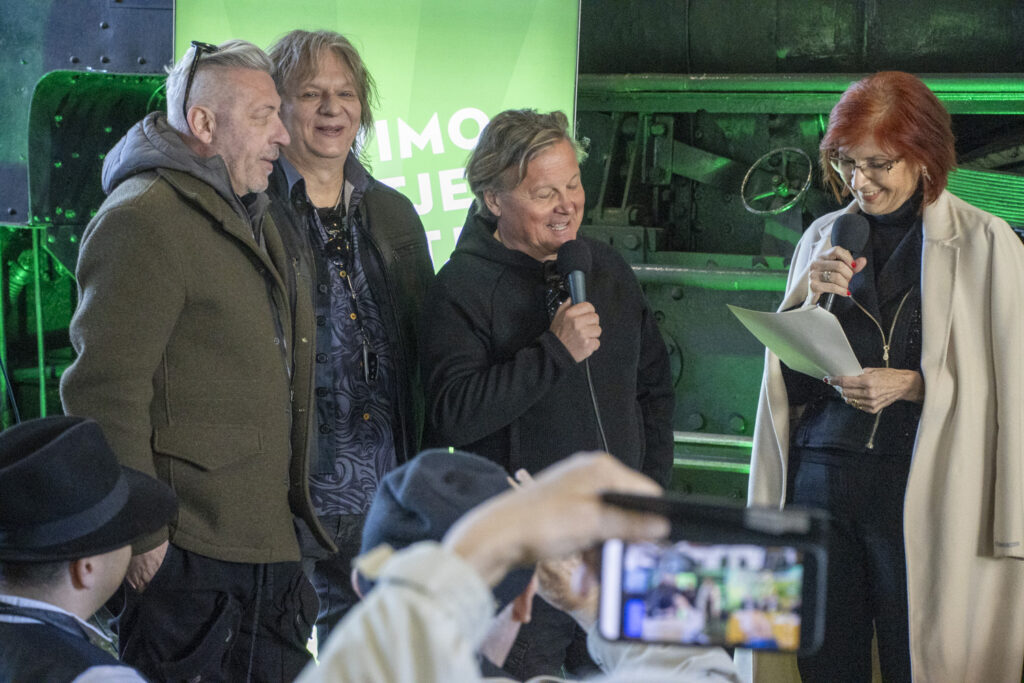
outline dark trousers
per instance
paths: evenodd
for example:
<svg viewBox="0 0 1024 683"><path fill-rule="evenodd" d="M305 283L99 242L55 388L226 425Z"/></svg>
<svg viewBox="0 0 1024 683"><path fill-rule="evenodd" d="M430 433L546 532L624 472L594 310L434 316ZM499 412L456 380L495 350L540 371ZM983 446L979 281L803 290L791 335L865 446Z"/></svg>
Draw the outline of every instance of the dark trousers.
<svg viewBox="0 0 1024 683"><path fill-rule="evenodd" d="M187 551L170 544L162 566L141 594L125 585L123 605L114 623L119 637L121 659L154 681L256 681L279 682L293 680L311 659L307 646L316 612L316 597L298 562L253 564L223 562Z"/></svg>
<svg viewBox="0 0 1024 683"><path fill-rule="evenodd" d="M522 626L503 667L508 674L520 681L543 675L558 677L563 673L574 678L585 678L600 673L600 669L589 655L586 644L586 634L569 615L553 607L537 595L533 601L531 621Z"/></svg>
<svg viewBox="0 0 1024 683"><path fill-rule="evenodd" d="M798 666L803 682L870 682L872 677L871 658L872 635L876 633L882 677L887 682L911 681L905 552L903 534L903 504L910 458L838 451L795 449L790 458L790 503L827 510L832 516L829 546L825 631L823 647L813 656L799 658Z"/></svg>
<svg viewBox="0 0 1024 683"><path fill-rule="evenodd" d="M320 647L325 643L331 631L345 615L360 600L351 585L351 561L359 554L365 515L333 515L320 518L321 525L334 540L338 548L338 553L327 558L303 560L303 567L319 598L319 611L316 621L317 636Z"/></svg>

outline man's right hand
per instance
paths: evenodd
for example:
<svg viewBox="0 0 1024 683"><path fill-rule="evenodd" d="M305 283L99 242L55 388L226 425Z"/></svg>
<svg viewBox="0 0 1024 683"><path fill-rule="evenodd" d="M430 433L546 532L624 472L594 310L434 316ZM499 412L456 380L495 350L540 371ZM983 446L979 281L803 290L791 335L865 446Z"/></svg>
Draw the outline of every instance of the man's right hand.
<svg viewBox="0 0 1024 683"><path fill-rule="evenodd" d="M567 299L558 309L549 328L563 344L578 364L595 352L600 345L599 338L601 334L600 320L593 305L589 302L573 304Z"/></svg>
<svg viewBox="0 0 1024 683"><path fill-rule="evenodd" d="M165 557L169 544L167 540L160 545L147 552L133 556L129 564L125 578L128 584L136 591L141 593L149 583L160 567Z"/></svg>

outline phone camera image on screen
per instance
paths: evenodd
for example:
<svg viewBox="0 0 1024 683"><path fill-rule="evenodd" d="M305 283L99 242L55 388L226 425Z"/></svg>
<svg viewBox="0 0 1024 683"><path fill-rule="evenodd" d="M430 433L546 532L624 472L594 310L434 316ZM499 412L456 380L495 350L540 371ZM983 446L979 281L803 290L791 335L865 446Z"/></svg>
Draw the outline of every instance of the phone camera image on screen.
<svg viewBox="0 0 1024 683"><path fill-rule="evenodd" d="M701 645L721 644L730 647L790 651L799 650L801 601L804 576L803 553L794 547L735 544L707 544L682 541L664 545L650 543L626 544L622 548L621 579L621 637L641 641Z"/></svg>

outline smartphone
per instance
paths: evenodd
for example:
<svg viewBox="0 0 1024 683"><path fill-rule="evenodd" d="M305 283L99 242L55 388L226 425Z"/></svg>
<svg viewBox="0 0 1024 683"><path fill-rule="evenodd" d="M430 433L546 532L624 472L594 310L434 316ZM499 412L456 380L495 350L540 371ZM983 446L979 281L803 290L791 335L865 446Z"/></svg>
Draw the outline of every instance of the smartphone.
<svg viewBox="0 0 1024 683"><path fill-rule="evenodd" d="M754 510L659 498L654 506L674 522L669 541L637 543L609 540L602 547L601 584L598 620L599 632L605 639L696 646L744 647L757 650L810 654L819 648L823 636L826 558L820 518L799 512ZM624 505L636 509L652 509L640 498L626 500Z"/></svg>

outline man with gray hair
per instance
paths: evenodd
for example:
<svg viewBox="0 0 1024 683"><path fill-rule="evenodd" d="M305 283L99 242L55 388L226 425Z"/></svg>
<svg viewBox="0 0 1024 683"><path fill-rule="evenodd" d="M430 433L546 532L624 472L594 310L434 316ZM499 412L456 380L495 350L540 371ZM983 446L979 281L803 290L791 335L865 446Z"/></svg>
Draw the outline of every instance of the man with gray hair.
<svg viewBox="0 0 1024 683"><path fill-rule="evenodd" d="M136 541L117 624L122 659L157 680L291 680L311 657L305 648L316 612L316 596L302 572L293 514L304 517L310 530L326 543L308 500L305 444L292 430L307 409L303 392L290 395L296 360L306 357L294 348L309 342L295 331L293 320L312 304L289 288L289 261L277 229L267 213L267 175L289 137L279 117L280 104L267 56L250 42L230 41L217 46L196 42L168 75L168 115L155 111L133 127L105 158L102 183L109 196L84 232L77 269L80 301L69 330L78 358L61 379L61 393L66 413L92 417L101 425L120 462L165 481L179 497L179 511L166 530Z"/></svg>

